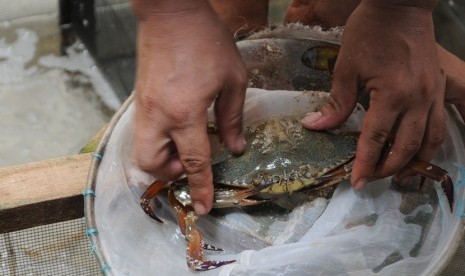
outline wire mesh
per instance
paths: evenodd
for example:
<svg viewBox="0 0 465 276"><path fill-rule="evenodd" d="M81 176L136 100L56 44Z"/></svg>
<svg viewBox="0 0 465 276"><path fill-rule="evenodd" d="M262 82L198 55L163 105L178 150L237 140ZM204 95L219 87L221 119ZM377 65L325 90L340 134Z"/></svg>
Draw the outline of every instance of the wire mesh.
<svg viewBox="0 0 465 276"><path fill-rule="evenodd" d="M100 269L97 262L92 253L85 232L85 223L83 218L31 228L24 230L2 234L0 236L0 275L8 276L25 275L100 275Z"/></svg>
<svg viewBox="0 0 465 276"><path fill-rule="evenodd" d="M461 275L465 275L465 262L462 261L465 259L465 240L463 237L456 251L453 256L440 275L441 276L450 276Z"/></svg>

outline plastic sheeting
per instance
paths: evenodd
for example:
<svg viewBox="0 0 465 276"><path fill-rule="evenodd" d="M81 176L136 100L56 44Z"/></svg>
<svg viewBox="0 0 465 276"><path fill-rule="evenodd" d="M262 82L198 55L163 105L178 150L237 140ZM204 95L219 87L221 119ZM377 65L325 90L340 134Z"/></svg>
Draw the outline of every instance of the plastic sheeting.
<svg viewBox="0 0 465 276"><path fill-rule="evenodd" d="M232 209L203 217L199 221L199 227L206 241L225 250L222 254L206 252L208 259L223 260L234 259L238 262L201 274L209 275L429 275L446 262L454 243L460 239L460 217L463 211L464 188L463 184L464 144L460 134L461 128L453 112L449 112L447 118L447 137L439 153L433 162L448 171L455 184L455 214L450 214L447 201L438 183L426 182L422 191L407 191L392 187L390 177L373 182L363 192L355 192L346 181L340 184L331 199L319 198L312 201L305 200L304 194L295 193L290 197L284 195L280 201L294 203L295 208L288 210L279 207ZM102 250L114 275L185 275L190 273L185 262L186 243L163 196L155 200L156 212L165 220L164 224L158 223L147 216L139 207L139 198L146 187L152 182L153 178L137 169L130 157L131 138L130 131L134 109L132 105L123 115L114 129L101 164L97 178L95 205L95 218ZM313 110L326 99L322 93L248 89L245 109L245 123L272 115L293 113L302 115ZM364 112L358 107L341 131L358 129Z"/></svg>

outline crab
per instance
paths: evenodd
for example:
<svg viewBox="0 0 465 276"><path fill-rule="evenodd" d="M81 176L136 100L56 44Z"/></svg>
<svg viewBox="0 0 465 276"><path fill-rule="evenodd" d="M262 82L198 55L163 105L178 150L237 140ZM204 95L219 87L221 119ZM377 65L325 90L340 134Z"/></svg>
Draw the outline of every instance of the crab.
<svg viewBox="0 0 465 276"><path fill-rule="evenodd" d="M351 133L344 135L337 135L324 132L311 131L303 128L297 116L278 116L246 126L244 131L248 145L243 155L234 156L224 150L214 159L212 167L214 184L214 199L213 208L222 208L250 206L267 202L281 195L304 189L312 191L328 187L350 178L351 170L357 144L358 135ZM180 228L187 241L187 264L190 269L196 271L202 271L217 268L235 261L220 261L204 260L203 250L221 251L221 249L204 243L195 223L197 218L192 208L186 178L169 184L161 181L155 181L143 194L140 201L142 208L149 216L158 221L163 222L154 214L150 201L163 189L169 189L168 195L170 204L175 210ZM440 181L449 201L452 213L453 189L453 184L446 171L432 164L418 161L411 161L407 166L423 176Z"/></svg>

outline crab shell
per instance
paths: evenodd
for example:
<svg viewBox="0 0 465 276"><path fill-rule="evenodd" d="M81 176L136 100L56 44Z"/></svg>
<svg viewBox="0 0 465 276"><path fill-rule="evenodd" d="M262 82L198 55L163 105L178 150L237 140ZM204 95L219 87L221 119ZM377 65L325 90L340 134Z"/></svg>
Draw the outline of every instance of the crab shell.
<svg viewBox="0 0 465 276"><path fill-rule="evenodd" d="M224 150L218 155L214 157L213 176L215 185L221 184L221 187L215 186L215 194L214 207L221 207L221 200L225 200L228 193L234 193L227 188L237 187L249 189L253 188L258 191L258 195L263 198L270 198L278 195L295 191L322 183L316 179L341 166L354 158L357 142L357 138L353 136L337 135L304 129L296 116L278 116L246 126L244 132L247 142L247 148L241 156L234 156ZM178 183L172 186L177 199L184 205L190 204L190 198L186 182ZM265 188L259 188L264 185L268 186Z"/></svg>

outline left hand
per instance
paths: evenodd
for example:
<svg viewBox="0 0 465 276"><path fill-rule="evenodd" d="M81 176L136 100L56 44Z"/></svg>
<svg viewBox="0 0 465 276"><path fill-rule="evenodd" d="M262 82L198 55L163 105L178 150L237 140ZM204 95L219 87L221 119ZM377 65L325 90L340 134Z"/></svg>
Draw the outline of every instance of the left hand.
<svg viewBox="0 0 465 276"><path fill-rule="evenodd" d="M433 30L432 13L435 3L431 2L431 7L404 5L400 5L401 1L377 0L362 0L347 21L341 48L335 68L333 85L329 103L322 107L320 111L307 115L302 121L304 126L313 129L325 129L335 127L346 120L355 106L359 92L370 94L370 105L363 123L352 172L351 181L354 188L360 189L370 180L396 174L413 158L423 161L429 161L442 143L445 136L444 105L445 78L440 69ZM385 145L393 138L389 153L383 154ZM429 1L416 1L422 5Z"/></svg>
<svg viewBox="0 0 465 276"><path fill-rule="evenodd" d="M455 105L458 111L461 116L463 121L465 121L465 61L460 59L456 56L449 52L439 45L437 46L441 67L444 71L447 80L446 85L445 102Z"/></svg>

